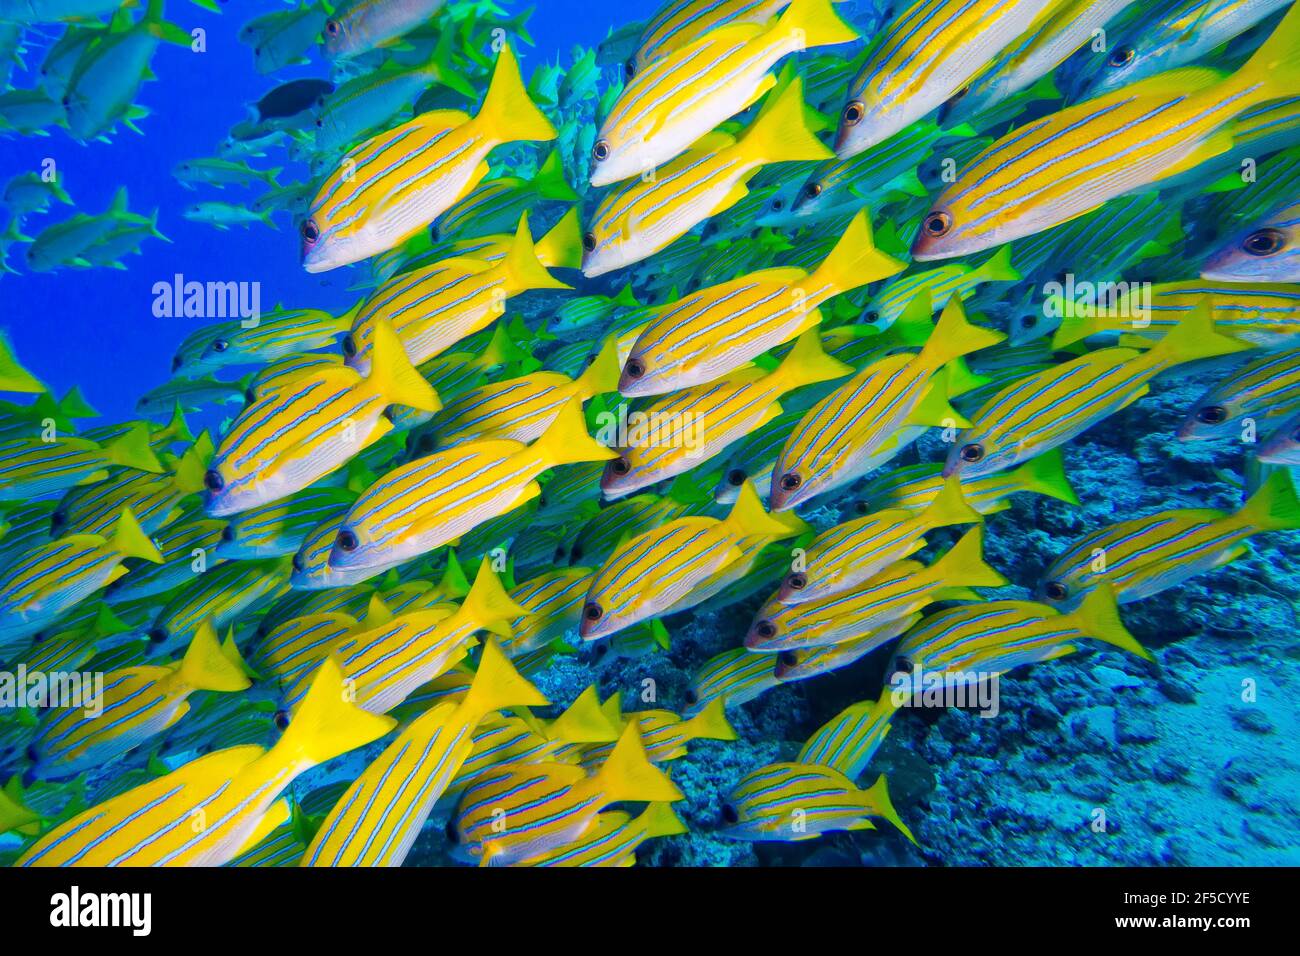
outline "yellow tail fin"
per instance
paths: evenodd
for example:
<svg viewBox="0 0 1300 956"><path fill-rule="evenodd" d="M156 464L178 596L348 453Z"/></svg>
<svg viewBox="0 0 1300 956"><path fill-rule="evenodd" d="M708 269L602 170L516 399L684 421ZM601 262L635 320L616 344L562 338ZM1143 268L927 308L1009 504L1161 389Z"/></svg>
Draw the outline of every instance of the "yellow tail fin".
<svg viewBox="0 0 1300 956"><path fill-rule="evenodd" d="M708 739L729 741L738 739L736 733L725 716L725 701L721 698L715 698L697 714L682 724L684 739Z"/></svg>
<svg viewBox="0 0 1300 956"><path fill-rule="evenodd" d="M1011 245L1007 244L1000 247L992 257L973 271L971 278L977 278L981 282L1016 281L1023 278L1020 272L1013 267L1011 257Z"/></svg>
<svg viewBox="0 0 1300 956"><path fill-rule="evenodd" d="M235 663L223 648L210 620L205 620L199 626L182 660L179 672L181 681L191 689L224 692L242 691L252 685L242 666Z"/></svg>
<svg viewBox="0 0 1300 956"><path fill-rule="evenodd" d="M584 401L596 395L617 391L621 371L617 342L612 336L604 344L592 362L577 380L577 395Z"/></svg>
<svg viewBox="0 0 1300 956"><path fill-rule="evenodd" d="M1244 526L1257 531L1300 529L1300 500L1297 495L1290 469L1284 469L1272 473L1237 513L1237 518Z"/></svg>
<svg viewBox="0 0 1300 956"><path fill-rule="evenodd" d="M636 801L674 801L683 799L684 795L666 775L649 761L641 736L638 721L633 719L628 724L611 753L595 775L594 785L608 802Z"/></svg>
<svg viewBox="0 0 1300 956"><path fill-rule="evenodd" d="M1055 448L1033 458L1012 472L1010 476L1017 489L1046 495L1076 506L1080 504L1079 498L1070 484L1064 468L1063 454L1060 448Z"/></svg>
<svg viewBox="0 0 1300 956"><path fill-rule="evenodd" d="M461 605L461 613L478 626L500 636L510 637L509 622L517 618L531 616L531 612L517 604L509 595L492 568L492 557L485 554L473 584Z"/></svg>
<svg viewBox="0 0 1300 956"><path fill-rule="evenodd" d="M959 357L996 344L1004 340L1006 334L969 323L962 302L955 296L949 299L933 332L920 353L917 360L921 367L935 369Z"/></svg>
<svg viewBox="0 0 1300 956"><path fill-rule="evenodd" d="M1104 581L1086 595L1078 608L1065 616L1086 636L1118 647L1150 661L1156 660L1153 654L1141 645L1125 627L1121 618L1113 589L1109 582Z"/></svg>
<svg viewBox="0 0 1300 956"><path fill-rule="evenodd" d="M1248 87L1258 85L1242 108L1248 105L1300 94L1300 6L1293 5L1269 37L1240 69L1234 78Z"/></svg>
<svg viewBox="0 0 1300 956"><path fill-rule="evenodd" d="M12 348L7 336L0 334L0 391L37 394L47 391L44 385L22 366Z"/></svg>
<svg viewBox="0 0 1300 956"><path fill-rule="evenodd" d="M144 532L134 514L129 507L124 507L116 523L111 545L112 549L123 556L141 558L157 564L163 563L163 557L153 542Z"/></svg>
<svg viewBox="0 0 1300 956"><path fill-rule="evenodd" d="M545 432L535 440L532 449L550 466L608 460L618 457L616 452L597 442L588 433L580 402L575 398L565 404Z"/></svg>
<svg viewBox="0 0 1300 956"><path fill-rule="evenodd" d="M913 844L919 846L911 831L903 822L894 807L890 798L885 776L882 774L870 788L863 792L864 803L872 814L887 820L892 824Z"/></svg>
<svg viewBox="0 0 1300 956"><path fill-rule="evenodd" d="M800 49L810 49L814 47L851 42L859 38L859 34L836 14L830 0L793 0L771 28L785 34L792 34L800 38Z"/></svg>
<svg viewBox="0 0 1300 956"><path fill-rule="evenodd" d="M857 288L899 273L906 269L906 264L876 248L873 237L869 210L863 209L850 222L844 233L823 262L802 285L810 291L827 288L829 292L817 298L818 302L837 294ZM929 315L925 320L929 327Z"/></svg>
<svg viewBox="0 0 1300 956"><path fill-rule="evenodd" d="M818 327L814 326L803 333L796 341L791 350L770 377L775 378L781 394L806 385L832 380L854 374L854 368L826 354L822 346Z"/></svg>
<svg viewBox="0 0 1300 956"><path fill-rule="evenodd" d="M39 832L42 817L23 803L17 776L5 787L0 789L0 834L15 830L24 835L33 836Z"/></svg>
<svg viewBox="0 0 1300 956"><path fill-rule="evenodd" d="M612 723L602 708L595 684L583 691L567 709L545 727L545 735L548 739L559 742L573 744L604 743L616 741L620 733L621 723Z"/></svg>
<svg viewBox="0 0 1300 956"><path fill-rule="evenodd" d="M739 490L738 496L729 514L721 523L721 530L730 537L740 539L763 536L777 539L788 537L791 533L790 527L779 521L765 510L752 482L747 479Z"/></svg>
<svg viewBox="0 0 1300 956"><path fill-rule="evenodd" d="M535 243L535 252L538 259L546 268L577 268L581 267L582 251L581 223L578 209L574 207L567 212L548 233Z"/></svg>
<svg viewBox="0 0 1300 956"><path fill-rule="evenodd" d="M982 524L971 529L945 554L928 568L931 578L936 581L947 582L966 587L998 587L1010 584L1007 579L984 561L982 556L983 528Z"/></svg>
<svg viewBox="0 0 1300 956"><path fill-rule="evenodd" d="M124 434L103 446L104 455L110 462L125 467L160 475L165 470L150 446L150 435L148 427L143 423L137 423Z"/></svg>
<svg viewBox="0 0 1300 956"><path fill-rule="evenodd" d="M983 522L983 516L968 503L963 493L960 475L951 475L944 483L940 490L918 517L924 528L935 528L958 524Z"/></svg>
<svg viewBox="0 0 1300 956"><path fill-rule="evenodd" d="M558 134L553 125L531 100L521 76L517 60L508 43L500 51L488 90L475 121L483 127L487 137L503 143L523 140L548 141L555 139Z"/></svg>
<svg viewBox="0 0 1300 956"><path fill-rule="evenodd" d="M495 638L489 638L484 646L477 671L468 691L459 706L459 712L467 717L467 722L476 724L488 714L510 707L547 706L550 702L534 685L520 674L502 651Z"/></svg>
<svg viewBox="0 0 1300 956"><path fill-rule="evenodd" d="M804 106L802 80L796 76L791 82L773 92L739 141L739 147L746 160L759 165L790 161L815 161L833 158L835 154L820 141L808 127Z"/></svg>
<svg viewBox="0 0 1300 956"><path fill-rule="evenodd" d="M320 665L306 695L299 704L289 725L268 756L285 766L300 765L303 761L316 765L383 737L397 724L391 717L371 714L350 702L351 695L345 686L342 668L334 656L330 655Z"/></svg>
<svg viewBox="0 0 1300 956"><path fill-rule="evenodd" d="M439 410L442 406L437 394L411 363L403 345L388 319L382 317L375 320L373 326L373 343L369 381L377 393L389 404L400 405L431 413Z"/></svg>
<svg viewBox="0 0 1300 956"><path fill-rule="evenodd" d="M1250 344L1220 333L1215 328L1213 317L1213 301L1208 297L1205 301L1195 307L1171 330L1137 360L1143 362L1148 368L1161 369L1206 358L1229 354L1251 348Z"/></svg>
<svg viewBox="0 0 1300 956"><path fill-rule="evenodd" d="M447 563L439 583L438 588L441 594L449 598L459 599L468 594L470 589L470 584L456 555L454 549L449 548L447 552Z"/></svg>
<svg viewBox="0 0 1300 956"><path fill-rule="evenodd" d="M539 258L529 230L527 212L521 216L514 239L501 266L507 290L512 293L538 289L571 289L572 287L553 278Z"/></svg>
<svg viewBox="0 0 1300 956"><path fill-rule="evenodd" d="M688 832L687 828L673 810L671 803L656 801L651 802L635 822L646 839L681 834Z"/></svg>
<svg viewBox="0 0 1300 956"><path fill-rule="evenodd" d="M1084 315L1078 307L1072 307L1070 314L1064 315L1052 338L1052 348L1059 351L1103 331L1103 323L1095 313Z"/></svg>

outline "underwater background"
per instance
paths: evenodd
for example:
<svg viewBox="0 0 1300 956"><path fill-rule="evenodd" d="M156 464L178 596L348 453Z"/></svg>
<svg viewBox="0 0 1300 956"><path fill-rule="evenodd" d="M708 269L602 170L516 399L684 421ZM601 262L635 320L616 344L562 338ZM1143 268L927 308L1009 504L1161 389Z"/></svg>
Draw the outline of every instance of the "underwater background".
<svg viewBox="0 0 1300 956"><path fill-rule="evenodd" d="M685 832L654 837L635 850L644 866L1300 865L1300 597L1300 531L1267 530L1229 561L1121 607L1123 624L1154 661L1097 642L999 677L999 713L983 718L973 706L901 709L855 781L865 787L884 774L894 809L914 840L890 823L802 840L737 839L728 833L729 796L749 773L796 757L812 734L847 708L888 691L890 651L883 647L811 679L779 683L725 709L735 739L696 738L663 766L684 797L673 806ZM70 201L2 223L29 237L69 215L102 213L125 188L131 213L156 216L156 231L119 263L32 270L22 259L25 242L6 233L7 271L0 273L0 325L23 366L57 398L76 388L98 417L78 416L75 431L144 418L160 429L173 418L171 396L139 408L141 395L171 383L178 345L214 318L156 315L157 285L174 281L257 283L263 313L278 305L343 315L377 286L367 263L313 274L300 265L298 210L224 228L183 215L196 202L249 206L269 185L181 184L173 172L189 159L214 156L257 99L287 80L346 76L312 45L297 62L263 74L238 31L256 16L297 8L269 1L227 0L216 8L170 0L164 15L184 31L204 30L202 52L164 41L134 102L149 113L84 143L57 126L24 135L0 123L0 182L53 168ZM1236 512L1264 480L1250 450L1234 437L1183 442L1178 429L1208 390L1255 354L1184 365L1150 383L1150 393L1060 446L1067 492L1014 494L984 522L983 559L1009 581L996 599L1031 601L1052 562L1082 536L1126 519L1180 508ZM540 0L525 21L525 4L453 2L446 6L486 25L475 37L491 65L490 26L503 24L525 80L556 64L577 78L540 106L560 131L564 174L575 200L534 199L527 204L534 239L576 205L587 223L602 193L586 183L593 133L624 80L621 58L586 59L614 32L655 15L662 0ZM557 271L577 292L533 290L511 299L503 323L522 322L519 346L542 361L584 341L567 373L576 378L604 339L604 325L547 338L564 303L574 296L617 297L626 285L640 305L658 305L748 271L794 263L811 270L844 230L848 219L773 228L761 239L756 201L693 230L688 253L667 251L631 268L588 279L574 268ZM555 706L539 713L551 719L595 683L601 701L621 692L624 709L695 713L701 667L740 645L786 568L770 564L747 589L663 617L669 644L580 640L575 623L544 661L530 661L526 675ZM277 707L200 716L218 694L198 693L189 718L153 742L55 784L25 777L32 724L0 711L0 780L23 778L10 796L36 810L37 828L0 834L0 860L12 861L71 814L187 761L194 754L278 738ZM1123 278L1161 283L1195 279L1204 250L1248 220L1216 221L1223 168L1173 192L1148 192L1152 204L1134 228L1162 247L1127 262ZM469 577L490 545L506 544L512 558L507 584L580 562L578 522L542 534L524 518L456 548ZM952 438L931 427L879 471L800 506L798 515L818 532L871 512L870 482L892 468L944 461ZM938 187L937 148L914 164L923 195L878 190L869 209L878 247L901 258ZM1012 303L1039 302L1044 278L1066 270L1044 266L962 290L972 322L1006 330L1017 318ZM305 817L318 824L341 792L388 744L382 739L306 772L292 788ZM243 408L250 365L210 373L232 385L180 403L193 436L208 428L217 446ZM28 26L0 74L13 90L31 88L64 23ZM445 833L455 806L439 802L404 865L464 865ZM262 155L232 156L286 186L319 172L277 140ZM1232 68L1278 24L1280 9L1247 32L1205 52L1195 61ZM526 142L493 153L493 175L535 176L551 144ZM870 0L849 0L838 12L869 39L902 10ZM231 623L246 660L252 660L275 602L257 605ZM693 492L711 492L735 461L735 446L695 470ZM763 197L808 176L814 162L769 166ZM931 533L916 559L931 564L961 537L946 526ZM838 325L853 323L890 279L883 279L835 314ZM1033 101L999 119L994 137L1050 110ZM291 827L276 836L288 850L268 862L295 862L308 839ZM112 659L122 666L179 658L183 645ZM1109 277L1108 267L1089 261L1066 264L1081 276ZM805 412L830 386L817 385L789 408ZM691 512L723 518L731 505L709 501ZM842 47L846 83L862 44ZM1089 67L1077 57L1058 68L1062 77ZM1295 159L1300 131L1276 150ZM829 108L831 139L844 81ZM441 573L441 557L423 566L429 581ZM0 538L0 565L19 559ZM21 653L9 649L0 662L10 670ZM489 69L471 80L481 95ZM126 619L136 637L150 625ZM821 251L799 255L801 238ZM914 262L908 276L938 264ZM977 268L988 254L960 260ZM8 498L6 517L24 502Z"/></svg>

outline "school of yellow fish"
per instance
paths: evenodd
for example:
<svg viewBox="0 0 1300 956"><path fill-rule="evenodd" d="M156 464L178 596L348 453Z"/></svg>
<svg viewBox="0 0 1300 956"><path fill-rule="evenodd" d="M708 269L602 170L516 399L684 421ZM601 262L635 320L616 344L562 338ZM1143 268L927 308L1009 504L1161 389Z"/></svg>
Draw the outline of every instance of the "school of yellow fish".
<svg viewBox="0 0 1300 956"><path fill-rule="evenodd" d="M1041 85L1108 26L1143 19L1141 5L1111 0L919 0L886 17L866 44L832 0L669 0L651 21L625 32L595 123L574 124L559 107L603 81L595 60L524 83L511 28L490 3L351 0L303 25L299 12L257 26L259 69L277 31L309 36L338 65L401 47L415 66L389 61L326 93L311 182L296 190L301 266L313 274L363 262L364 292L346 314L280 307L254 321L206 324L179 346L171 382L141 399L142 420L71 431L91 411L77 392L58 400L0 339L0 470L0 663L8 673L102 673L98 705L10 711L0 732L0 827L22 866L209 865L399 866L423 839L450 840L456 860L479 865L632 866L644 841L686 833L672 766L694 740L736 740L727 713L781 684L814 679L887 648L889 681L815 731L792 760L755 768L727 793L707 794L708 825L737 840L788 841L886 824L916 843L884 780L862 781L894 718L933 676L970 687L1020 667L1098 649L1157 661L1125 628L1119 609L1242 556L1253 534L1300 528L1300 507L1288 466L1300 464L1300 270L1297 177L1268 179L1261 125L1300 127L1300 6L1226 3L1234 25L1203 41L1204 16L1141 69L1059 104ZM1063 472L1062 447L1171 376L1204 378L1208 389L1177 437L1203 441L1260 427L1248 497L1237 512L1178 508L1122 520L1068 544L1025 601L983 593L1013 584L984 559L985 521L1022 491L1079 504ZM1153 214L1171 189L1234 194L1242 156L1255 158L1272 203L1230 240L1181 257L1186 275L1104 301L1059 288L1042 311L1000 290L1056 279L1065 245L1086 279L1170 252ZM623 694L548 700L547 670L589 643L626 658L671 651L665 617L737 608L755 609L739 645L703 664L677 710L624 705ZM473 97L469 111L439 107L332 132L347 109L408 74ZM929 187L916 171L940 137L964 157ZM221 427L193 435L184 413L230 401L243 404ZM544 300L550 332L504 317L512 300ZM896 459L939 435L947 460L906 466ZM1148 55L1123 46L1102 50L1120 71ZM240 365L258 369L234 386L210 375ZM544 144L582 142L582 167ZM935 532L948 548L918 560ZM590 199L552 218L538 209ZM841 520L850 485L859 513ZM590 281L617 271L622 290Z"/></svg>

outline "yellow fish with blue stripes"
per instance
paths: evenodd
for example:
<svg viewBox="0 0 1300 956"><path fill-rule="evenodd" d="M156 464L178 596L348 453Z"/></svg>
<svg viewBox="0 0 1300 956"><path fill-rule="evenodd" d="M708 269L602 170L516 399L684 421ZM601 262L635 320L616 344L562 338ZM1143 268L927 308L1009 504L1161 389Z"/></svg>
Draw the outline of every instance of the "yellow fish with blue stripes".
<svg viewBox="0 0 1300 956"><path fill-rule="evenodd" d="M547 706L547 698L515 670L493 639L487 642L469 691L458 701L438 704L410 723L379 757L374 760L350 786L321 825L302 861L303 866L401 866L433 807L455 777L473 749L473 730L490 714L509 707Z"/></svg>
<svg viewBox="0 0 1300 956"><path fill-rule="evenodd" d="M600 639L666 612L715 576L744 559L744 544L756 541L763 544L795 536L803 531L766 514L751 483L746 482L726 519L697 516L682 517L629 539L617 548L591 581L579 629L584 641Z"/></svg>
<svg viewBox="0 0 1300 956"><path fill-rule="evenodd" d="M801 82L797 77L780 89L774 90L755 119L739 137L719 130L696 142L690 150L655 171L653 176L633 180L608 195L600 204L583 238L582 272L590 279L649 258L704 220L722 213L749 195L747 182L762 167L774 163L822 160L833 156L808 127Z"/></svg>
<svg viewBox="0 0 1300 956"><path fill-rule="evenodd" d="M1233 121L1256 106L1300 93L1300 7L1292 7L1271 35L1239 71L1229 75L1208 67L1188 67L1164 72L1017 127L980 154L934 202L913 245L913 258L924 261L972 254L1047 229L1096 209L1109 199L1147 187L1229 152L1235 146Z"/></svg>
<svg viewBox="0 0 1300 956"><path fill-rule="evenodd" d="M64 614L127 573L124 560L134 556L160 565L163 559L153 542L147 537L129 508L122 508L111 538L90 534L74 534L41 545L11 561L0 573L0 649L17 644L53 623Z"/></svg>
<svg viewBox="0 0 1300 956"><path fill-rule="evenodd" d="M375 328L376 360L365 378L350 367L332 365L295 378L257 400L238 417L223 438L203 478L206 489L204 508L211 517L224 517L284 498L328 475L393 429L383 412L390 405L401 404L431 412L440 408L437 395L409 362L392 327L381 320Z"/></svg>
<svg viewBox="0 0 1300 956"><path fill-rule="evenodd" d="M510 45L503 45L489 87L476 117L456 110L431 110L369 139L347 153L335 171L323 182L299 228L302 265L310 273L324 272L376 255L407 241L474 188L488 173L487 155L498 145L519 140L548 141L556 138L556 130L529 98Z"/></svg>
<svg viewBox="0 0 1300 956"><path fill-rule="evenodd" d="M865 210L853 218L834 248L812 272L795 267L764 269L694 293L657 310L638 335L625 360L618 390L626 397L656 395L717 379L821 323L821 306L835 296L903 271L905 264L878 250L874 244L869 215Z"/></svg>
<svg viewBox="0 0 1300 956"><path fill-rule="evenodd" d="M515 865L550 855L582 838L596 826L598 813L604 807L617 802L673 802L684 798L680 789L646 757L636 720L630 721L608 758L594 774L588 775L579 767L554 762L503 767L499 773L486 776L462 795L448 833L455 838L459 855L482 866Z"/></svg>
<svg viewBox="0 0 1300 956"><path fill-rule="evenodd" d="M376 328L381 322L389 322L401 341L411 362L418 365L440 354L465 337L486 327L504 313L506 299L528 290L571 288L552 277L537 255L525 214L506 255L495 261L472 258L447 259L409 273L400 273L378 290L358 311L352 330L343 338L342 347L348 366L363 372L370 368Z"/></svg>
<svg viewBox="0 0 1300 956"><path fill-rule="evenodd" d="M590 437L576 397L561 408L549 428L531 445L505 440L471 441L403 465L383 476L361 495L339 528L328 561L331 568L344 572L366 571L378 573L459 538L487 520L523 506L540 493L537 475L560 464L613 459L615 453Z"/></svg>
<svg viewBox="0 0 1300 956"><path fill-rule="evenodd" d="M181 719L189 711L188 697L196 691L237 692L251 685L233 641L223 647L210 624L200 627L182 660L169 665L129 668L104 675L103 691L92 712L85 707L52 711L43 719L29 754L35 758L29 772L37 779L61 779L105 764L151 740Z"/></svg>
<svg viewBox="0 0 1300 956"><path fill-rule="evenodd" d="M509 622L527 612L512 600L491 568L491 559L486 557L471 589L457 609L441 604L387 617L382 602L372 603L372 612L358 629L336 640L321 656L335 658L342 668L356 704L373 713L388 713L419 688L462 661L476 643L475 635L482 630L507 635ZM285 690L285 707L293 708L304 695L310 683L310 674L299 677L298 686Z"/></svg>
<svg viewBox="0 0 1300 956"><path fill-rule="evenodd" d="M395 724L390 718L370 714L349 703L338 663L327 660L321 667L310 692L282 737L269 751L258 745L241 745L194 759L173 772L85 810L46 834L19 858L18 866L220 866L257 844L292 816L281 794L301 773L386 735Z"/></svg>
<svg viewBox="0 0 1300 956"><path fill-rule="evenodd" d="M782 414L781 397L798 388L851 375L854 369L824 353L817 328L805 332L776 369L768 372L756 366L731 373L727 378L675 392L637 411L649 421L645 441L633 441L634 431L629 431L629 441L608 464L600 485L607 499L624 496L659 481L688 471L722 453L726 448Z"/></svg>
<svg viewBox="0 0 1300 956"><path fill-rule="evenodd" d="M624 88L602 126L592 150L590 185L603 186L644 174L684 152L722 122L755 103L777 84L770 70L787 55L813 47L851 42L859 36L835 14L830 0L793 0L779 18L768 24L732 23L718 28L644 67Z"/></svg>
<svg viewBox="0 0 1300 956"><path fill-rule="evenodd" d="M937 109L1040 17L1060 5L1060 0L916 0L887 27L883 38L850 85L847 103L842 107L835 152L843 159L865 151Z"/></svg>

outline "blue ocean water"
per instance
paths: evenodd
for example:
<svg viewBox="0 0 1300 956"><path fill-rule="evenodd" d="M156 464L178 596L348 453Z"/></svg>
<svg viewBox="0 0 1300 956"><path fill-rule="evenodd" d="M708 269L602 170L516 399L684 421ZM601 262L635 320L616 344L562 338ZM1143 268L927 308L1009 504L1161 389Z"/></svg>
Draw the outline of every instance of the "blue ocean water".
<svg viewBox="0 0 1300 956"><path fill-rule="evenodd" d="M255 72L251 50L236 39L239 28L251 18L288 6L271 2L226 0L219 15L180 0L167 4L168 17L187 30L206 30L206 52L199 53L163 43L152 61L158 81L146 83L138 100L152 112L140 125L142 136L121 128L109 142L77 143L57 128L48 136L0 138L0 178L42 169L52 160L80 212L104 211L120 186L127 187L133 212L159 211L159 228L172 242L147 241L127 272L99 269L5 277L0 283L4 327L12 334L16 348L58 394L79 384L93 405L109 419L129 418L143 389L166 382L175 347L201 320L157 319L152 313L154 284L180 274L197 281L260 282L265 310L275 303L343 310L353 301L340 275L311 276L298 267L298 241L285 217L279 217L280 233L262 227L224 231L182 218L181 209L199 199L255 197L257 190L186 190L172 176L173 167L188 159L213 156L233 125L247 117L247 107L279 83L296 78L329 76L328 64L314 51L309 64L288 67L269 77ZM626 0L617 10L577 0L545 2L527 26L536 45L518 48L525 77L540 64L569 58L574 45L595 46L613 26L647 17L657 8L653 0ZM34 71L45 52L37 39L26 61ZM305 168L289 165L280 179L287 183L302 177ZM18 71L11 82L28 87L36 76Z"/></svg>
<svg viewBox="0 0 1300 956"><path fill-rule="evenodd" d="M1159 659L1158 669L1122 653L1095 651L1021 670L1002 683L1001 716L989 720L963 709L900 715L871 770L888 775L893 801L917 838L914 845L888 827L796 844L758 844L722 839L723 797L746 773L777 760L792 760L810 734L848 704L878 695L887 661L876 656L814 681L782 686L729 713L737 741L695 740L671 774L687 797L680 814L691 832L648 843L638 857L651 865L1111 865L1300 864L1300 723L1294 703L1299 690L1297 534L1262 535L1250 554L1155 597L1123 607L1125 624ZM259 283L264 310L277 303L341 312L353 304L352 269L309 275L298 264L298 240L287 217L277 216L278 232L261 225L224 231L183 218L179 211L199 198L240 202L257 190L185 189L170 174L179 161L211 155L251 102L285 79L329 75L322 58L262 77L235 33L249 18L285 5L228 0L219 14L170 0L169 20L206 31L206 53L162 45L138 102L151 110L138 135L123 128L108 141L81 145L56 128L49 136L0 137L0 182L54 162L78 212L99 212L126 186L133 212L159 211L158 227L171 241L148 240L126 270L65 268L55 272L0 275L0 322L24 363L58 395L78 385L106 423L130 419L140 393L167 381L176 343L205 320L153 316L154 285L174 279ZM1065 446L1063 460L1080 505L1024 494L989 522L984 554L1024 598L1061 549L1083 534L1125 517L1174 508L1237 509L1244 495L1240 449L1176 442L1178 424L1210 380L1195 376L1157 384L1152 397ZM672 653L628 658L589 647L559 658L535 681L553 700L568 702L595 681L603 697L620 690L631 704L649 682L661 707L685 711L695 673L706 659L739 645L759 600L717 610L710 603L669 618ZM614 27L645 18L660 6L658 0L595 4L587 0L543 0L527 25L535 44L518 46L524 77L544 63L570 63L574 46L593 47ZM818 530L855 516L848 491L804 514ZM365 750L332 764L331 778L356 776L375 753ZM448 848L423 838L410 863L447 863ZM905 461L942 461L946 447L931 435ZM52 32L32 40L27 65L37 64ZM32 217L27 232L70 211L56 204L49 217ZM31 70L13 75L16 86L31 82ZM935 542L946 547L957 536L938 533ZM302 178L291 164L280 181Z"/></svg>

